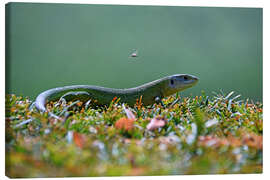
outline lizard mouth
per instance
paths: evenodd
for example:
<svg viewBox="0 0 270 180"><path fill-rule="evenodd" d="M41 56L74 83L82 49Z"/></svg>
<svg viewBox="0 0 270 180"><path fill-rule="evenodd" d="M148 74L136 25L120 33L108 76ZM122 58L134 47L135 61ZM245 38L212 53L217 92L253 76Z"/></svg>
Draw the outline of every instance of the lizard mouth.
<svg viewBox="0 0 270 180"><path fill-rule="evenodd" d="M188 85L192 85L192 86L196 84L198 82L199 78L196 78L198 77L191 75L186 76L188 75L184 76L182 80L181 81L182 83Z"/></svg>

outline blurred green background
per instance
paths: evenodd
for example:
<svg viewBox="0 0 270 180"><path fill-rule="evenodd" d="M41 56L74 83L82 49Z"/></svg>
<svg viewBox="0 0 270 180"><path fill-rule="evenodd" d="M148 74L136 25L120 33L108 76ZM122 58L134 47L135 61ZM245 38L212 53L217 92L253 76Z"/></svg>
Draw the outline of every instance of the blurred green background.
<svg viewBox="0 0 270 180"><path fill-rule="evenodd" d="M227 93L233 90L244 98L262 101L262 8L229 8L185 7L151 6L89 5L69 4L11 3L6 6L7 23L6 27L7 33L6 50L6 92L35 98L38 94L47 89L66 85L83 84L96 85L115 88L127 88L137 86L164 76L179 73L186 73L195 75L201 79L196 86L181 93L183 96L200 95L202 89L208 94L213 96L212 92L222 90ZM138 58L128 58L133 49L138 49Z"/></svg>

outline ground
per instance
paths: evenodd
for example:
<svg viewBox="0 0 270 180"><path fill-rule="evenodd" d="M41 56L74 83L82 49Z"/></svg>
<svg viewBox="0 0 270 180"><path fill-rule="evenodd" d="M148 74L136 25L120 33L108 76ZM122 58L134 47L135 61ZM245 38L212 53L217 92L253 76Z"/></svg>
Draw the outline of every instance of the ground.
<svg viewBox="0 0 270 180"><path fill-rule="evenodd" d="M120 103L116 97L108 107L95 108L86 103L78 102L52 102L47 105L48 110L60 118L49 117L47 113L41 113L36 110L29 98L12 95L6 95L6 175L10 177L53 177L84 176L165 175L198 174L250 173L262 173L262 141L263 125L262 120L263 114L262 103L257 103L247 100L239 100L239 96L234 96L233 92L226 94L220 92L208 98L202 91L202 95L191 98L181 98L178 94L167 98L163 100L163 105L159 104L146 107L138 101L134 108Z"/></svg>

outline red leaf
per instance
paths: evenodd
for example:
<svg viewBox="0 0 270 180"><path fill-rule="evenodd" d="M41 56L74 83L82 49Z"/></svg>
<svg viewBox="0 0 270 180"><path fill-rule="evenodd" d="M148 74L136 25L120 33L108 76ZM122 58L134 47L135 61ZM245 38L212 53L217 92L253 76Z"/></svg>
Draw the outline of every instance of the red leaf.
<svg viewBox="0 0 270 180"><path fill-rule="evenodd" d="M76 145L77 146L81 148L83 148L85 142L85 138L82 134L75 132L73 132L73 136L74 142Z"/></svg>
<svg viewBox="0 0 270 180"><path fill-rule="evenodd" d="M115 125L116 129L118 129L128 131L132 129L133 129L134 125L134 119L130 119L123 117L116 121Z"/></svg>

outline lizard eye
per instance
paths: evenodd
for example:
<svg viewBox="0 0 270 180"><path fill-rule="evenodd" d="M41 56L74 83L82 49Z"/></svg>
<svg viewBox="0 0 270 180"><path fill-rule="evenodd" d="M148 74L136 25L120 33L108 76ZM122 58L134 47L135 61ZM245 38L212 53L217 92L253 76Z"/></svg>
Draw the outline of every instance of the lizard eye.
<svg viewBox="0 0 270 180"><path fill-rule="evenodd" d="M170 81L171 85L174 85L174 80L171 79Z"/></svg>
<svg viewBox="0 0 270 180"><path fill-rule="evenodd" d="M184 80L188 80L189 79L185 76L184 75Z"/></svg>

